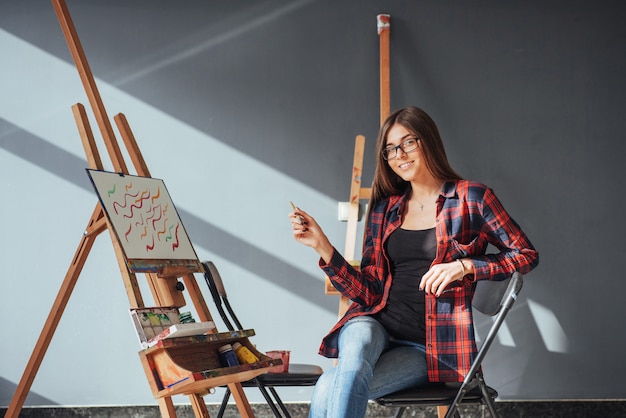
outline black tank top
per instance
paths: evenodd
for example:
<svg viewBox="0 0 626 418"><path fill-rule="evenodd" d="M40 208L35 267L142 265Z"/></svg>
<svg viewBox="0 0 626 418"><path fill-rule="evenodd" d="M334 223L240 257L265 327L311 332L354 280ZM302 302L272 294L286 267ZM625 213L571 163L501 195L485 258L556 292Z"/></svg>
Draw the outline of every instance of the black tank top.
<svg viewBox="0 0 626 418"><path fill-rule="evenodd" d="M436 241L435 228L424 230L406 230L399 228L391 234L386 244L391 266L392 283L386 307L375 316L383 324L391 336L398 339L407 340L425 344L425 293L419 289L419 284L422 277L428 270L436 255Z"/></svg>

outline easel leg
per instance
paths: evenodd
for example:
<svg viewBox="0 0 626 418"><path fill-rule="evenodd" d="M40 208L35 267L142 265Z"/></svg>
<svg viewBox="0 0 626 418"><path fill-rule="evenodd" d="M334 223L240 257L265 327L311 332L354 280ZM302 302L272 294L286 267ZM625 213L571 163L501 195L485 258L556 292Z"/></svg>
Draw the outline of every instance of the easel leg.
<svg viewBox="0 0 626 418"><path fill-rule="evenodd" d="M102 221L103 211L98 203L88 224L87 232L83 235L73 260L55 300L48 317L24 372L5 415L5 418L17 418L20 412L50 343L83 267L98 234L106 228L106 223Z"/></svg>
<svg viewBox="0 0 626 418"><path fill-rule="evenodd" d="M437 406L437 410L438 418L444 418L447 413L449 408L448 407L447 405L440 405L442 406Z"/></svg>
<svg viewBox="0 0 626 418"><path fill-rule="evenodd" d="M162 418L176 418L176 414L174 405L171 397L165 397L157 399L160 412Z"/></svg>
<svg viewBox="0 0 626 418"><path fill-rule="evenodd" d="M193 394L189 396L194 414L195 418L210 418L207 408L202 396L198 394Z"/></svg>
<svg viewBox="0 0 626 418"><path fill-rule="evenodd" d="M378 23L380 64L380 123L383 124L390 111L390 54L389 50L390 30L390 19L389 15L377 15Z"/></svg>
<svg viewBox="0 0 626 418"><path fill-rule="evenodd" d="M341 319L344 315L348 309L351 303L351 300L342 295L340 298L338 314L338 318Z"/></svg>
<svg viewBox="0 0 626 418"><path fill-rule="evenodd" d="M250 406L241 384L239 383L229 383L228 386L235 401L238 409L241 416L245 418L254 417L254 414Z"/></svg>

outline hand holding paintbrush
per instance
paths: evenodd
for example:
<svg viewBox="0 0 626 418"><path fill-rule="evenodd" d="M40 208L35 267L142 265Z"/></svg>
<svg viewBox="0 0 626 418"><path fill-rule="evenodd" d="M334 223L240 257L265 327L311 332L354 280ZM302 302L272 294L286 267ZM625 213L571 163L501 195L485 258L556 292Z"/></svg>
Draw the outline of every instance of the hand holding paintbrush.
<svg viewBox="0 0 626 418"><path fill-rule="evenodd" d="M294 238L299 242L314 249L322 258L326 263L330 262L335 250L325 234L315 220L305 212L298 208L290 201L293 211L289 216L291 220Z"/></svg>

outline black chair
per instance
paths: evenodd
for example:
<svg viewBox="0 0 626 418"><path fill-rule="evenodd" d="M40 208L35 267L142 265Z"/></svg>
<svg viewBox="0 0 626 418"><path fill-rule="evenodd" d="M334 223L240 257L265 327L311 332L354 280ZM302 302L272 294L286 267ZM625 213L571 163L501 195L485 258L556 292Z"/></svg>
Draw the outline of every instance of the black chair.
<svg viewBox="0 0 626 418"><path fill-rule="evenodd" d="M291 416L277 392L275 387L306 386L314 386L319 378L323 371L319 366L310 364L297 364L290 363L288 371L281 373L268 373L260 375L253 379L242 383L242 387L257 387L261 392L270 408L276 417L283 417L290 418ZM226 327L231 331L244 329L238 319L229 301L220 275L213 262L206 261L202 263L204 270L204 276L217 309ZM222 418L231 394L227 386L217 417Z"/></svg>
<svg viewBox="0 0 626 418"><path fill-rule="evenodd" d="M460 417L458 410L460 403L477 403L486 406L493 418L498 418L494 401L498 394L496 390L486 385L481 369L481 364L485 356L497 334L507 314L517 298L523 284L522 274L515 272L511 277L502 281L492 281L482 280L477 282L472 304L473 308L489 316L496 316L486 338L482 344L474 361L467 375L462 383L443 383L411 388L384 396L375 400L381 405L398 407L395 414L395 418L400 418L408 406L435 406L450 405L445 414L445 418Z"/></svg>

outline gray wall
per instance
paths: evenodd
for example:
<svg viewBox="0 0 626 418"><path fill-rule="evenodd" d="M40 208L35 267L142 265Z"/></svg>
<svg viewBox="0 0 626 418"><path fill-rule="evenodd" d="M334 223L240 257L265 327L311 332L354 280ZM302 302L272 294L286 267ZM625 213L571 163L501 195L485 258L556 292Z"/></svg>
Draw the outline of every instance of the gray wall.
<svg viewBox="0 0 626 418"><path fill-rule="evenodd" d="M323 295L323 280L314 252L293 242L287 217L290 199L316 216L338 248L344 249L345 224L337 220L337 202L347 200L354 138L358 133L367 136L364 182L372 182L372 153L378 122L378 40L375 15L388 12L392 18L391 42L392 108L413 104L424 107L439 124L453 166L466 177L489 183L541 252L541 266L527 277L523 293L485 365L488 382L499 388L502 399L582 399L626 398L620 376L625 375L622 286L624 268L621 178L619 168L626 153L624 137L625 73L623 3L616 1L494 1L248 1L226 2L144 0L106 1L67 1L110 117L121 111L127 115L153 176L164 179L201 258L213 260L220 269L244 324L258 331L254 341L261 350L292 349L292 361L333 365L316 354L319 341L336 320L337 298ZM50 3L44 0L0 1L0 162L2 238L0 244L4 327L0 353L0 406L9 403L97 200L83 169L87 166L70 108L76 102L88 103ZM139 346L128 316L128 304L109 238L105 232L93 248L34 383L27 405L60 404L83 405L154 404L137 357ZM288 400L309 400L310 390L288 391ZM483 335L489 321L479 318L478 331Z"/></svg>

